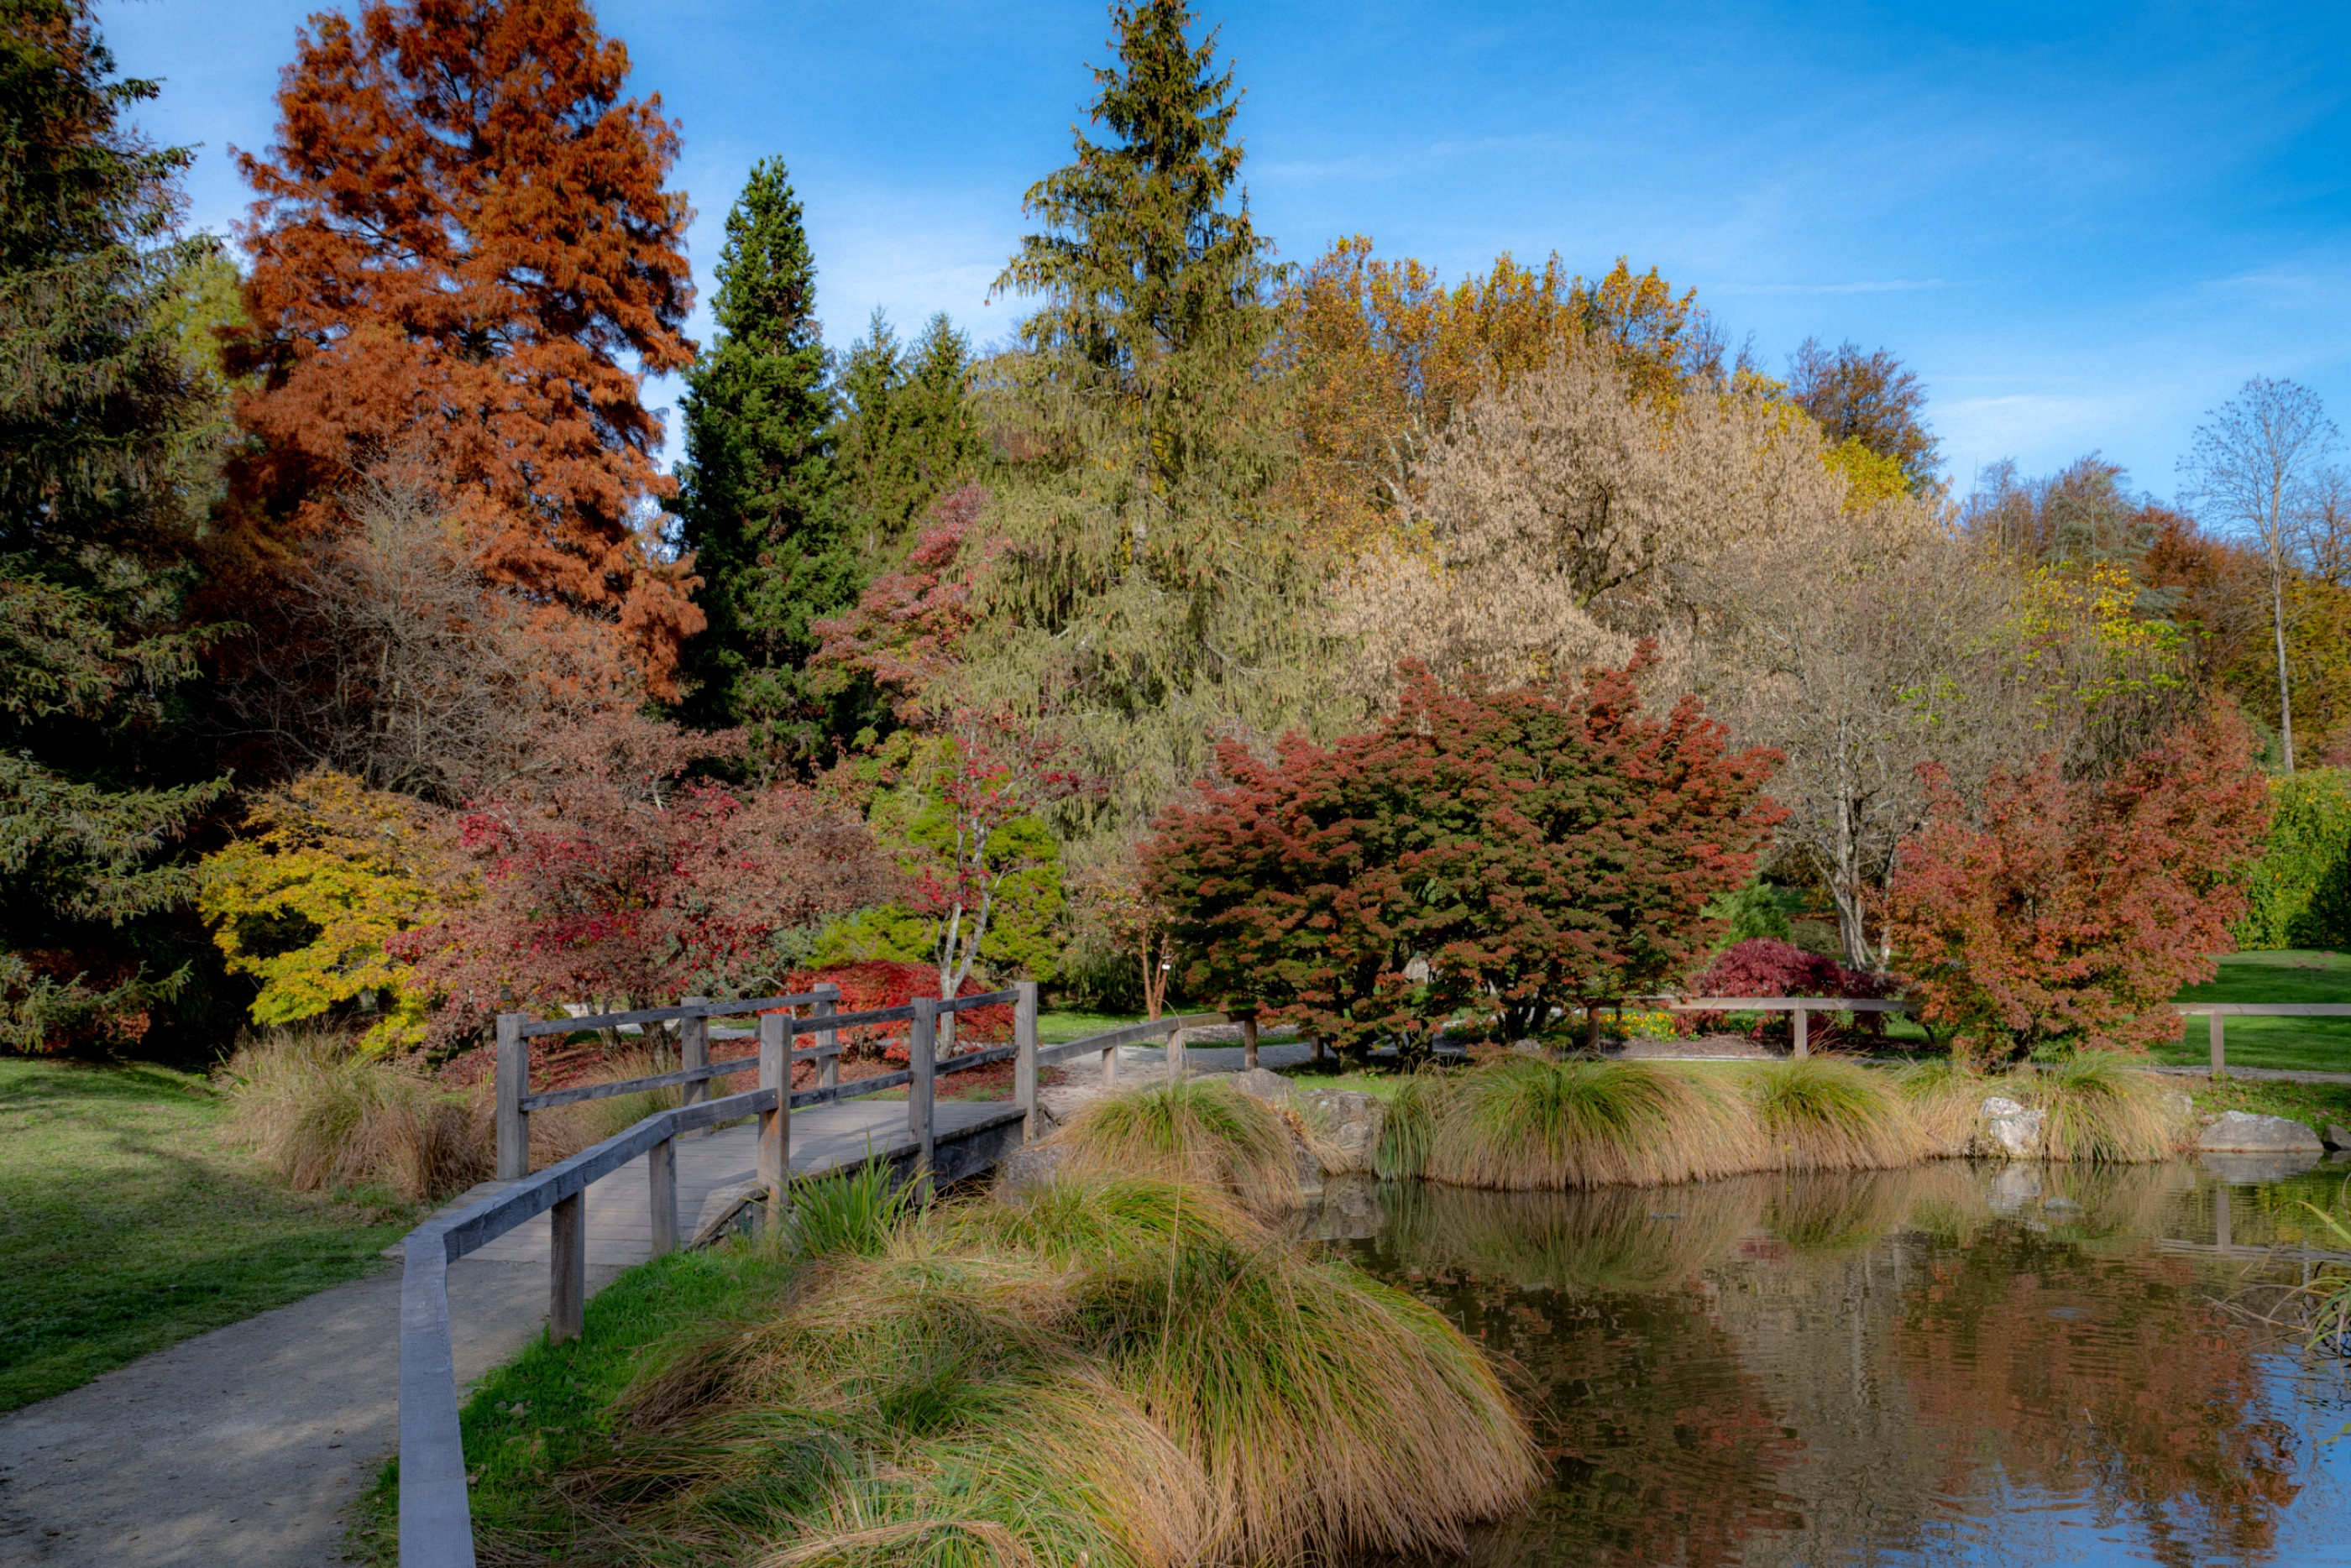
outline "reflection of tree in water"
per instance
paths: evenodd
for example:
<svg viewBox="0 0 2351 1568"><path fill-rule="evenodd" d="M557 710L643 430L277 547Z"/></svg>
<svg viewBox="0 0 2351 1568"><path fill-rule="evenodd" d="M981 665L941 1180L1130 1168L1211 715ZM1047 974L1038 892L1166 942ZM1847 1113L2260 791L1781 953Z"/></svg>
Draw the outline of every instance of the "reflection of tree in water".
<svg viewBox="0 0 2351 1568"><path fill-rule="evenodd" d="M2279 1510L2295 1495L2298 1456L2293 1428L2268 1413L2248 1334L2210 1314L2184 1261L2097 1254L2015 1223L1995 1223L1934 1263L1930 1279L1910 1292L1892 1351L1940 1453L1945 1488L1962 1496L1980 1490L1988 1449L2011 1483L2093 1497L2111 1517L2137 1519L2158 1562L2177 1563L2263 1555L2273 1546Z"/></svg>
<svg viewBox="0 0 2351 1568"><path fill-rule="evenodd" d="M2189 1262L2154 1251L2158 1236L2210 1231L2210 1194L2183 1168L1977 1168L1955 1160L1871 1176L1767 1176L1667 1189L1497 1194L1394 1183L1381 1188L1384 1229L1364 1262L1433 1303L1522 1369L1555 1473L1531 1513L1488 1534L1475 1553L1480 1564L1861 1563L1934 1555L1948 1529L1973 1517L2014 1548L2029 1521L2000 1522L2015 1492L2042 1492L2128 1527L2159 1563L2258 1560L2273 1552L2280 1511L2297 1492L2297 1439L2267 1408L2253 1355L2269 1339L2212 1314ZM2237 1241L2268 1240L2270 1215L2241 1201Z"/></svg>
<svg viewBox="0 0 2351 1568"><path fill-rule="evenodd" d="M1696 1267L1741 1230L1761 1195L1718 1184L1662 1193L1616 1189L1571 1194L1500 1194L1391 1188L1391 1220L1375 1267L1449 1314L1475 1340L1517 1365L1554 1472L1534 1510L1486 1535L1472 1555L1485 1565L1545 1562L1716 1564L1736 1560L1750 1535L1802 1527L1771 1477L1797 1448L1709 1314ZM1480 1270L1470 1262L1484 1248L1496 1261Z"/></svg>

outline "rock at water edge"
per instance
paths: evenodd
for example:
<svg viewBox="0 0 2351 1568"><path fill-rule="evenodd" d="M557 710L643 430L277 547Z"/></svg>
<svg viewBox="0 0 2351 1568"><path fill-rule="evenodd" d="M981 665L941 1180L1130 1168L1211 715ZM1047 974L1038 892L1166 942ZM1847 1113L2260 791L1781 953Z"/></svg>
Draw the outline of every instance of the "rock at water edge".
<svg viewBox="0 0 2351 1568"><path fill-rule="evenodd" d="M1234 1091L1249 1096L1274 1103L1285 1102L1292 1097L1296 1086L1289 1077L1260 1067L1249 1069L1228 1075L1223 1081Z"/></svg>
<svg viewBox="0 0 2351 1568"><path fill-rule="evenodd" d="M1300 1094L1297 1103L1314 1128L1324 1169L1332 1175L1372 1173L1384 1124L1385 1106L1374 1096L1356 1091L1321 1089Z"/></svg>
<svg viewBox="0 0 2351 1568"><path fill-rule="evenodd" d="M1980 1121L1975 1140L1979 1152L2013 1159L2034 1158L2041 1155L2045 1116L2041 1109L2030 1109L2011 1099L1998 1096L1987 1097L1980 1107Z"/></svg>
<svg viewBox="0 0 2351 1568"><path fill-rule="evenodd" d="M2196 1146L2202 1152L2249 1153L2323 1153L2324 1147L2316 1134L2302 1123L2284 1117L2231 1110L2206 1130Z"/></svg>

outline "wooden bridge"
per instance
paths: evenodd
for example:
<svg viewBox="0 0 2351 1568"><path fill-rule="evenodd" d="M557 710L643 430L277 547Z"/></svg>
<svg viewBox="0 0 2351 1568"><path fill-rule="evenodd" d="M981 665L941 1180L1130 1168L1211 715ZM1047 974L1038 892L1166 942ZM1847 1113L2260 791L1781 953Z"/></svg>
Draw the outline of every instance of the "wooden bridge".
<svg viewBox="0 0 2351 1568"><path fill-rule="evenodd" d="M680 1006L543 1022L511 1012L497 1019L497 1178L405 1238L401 1318L399 1542L402 1568L472 1568L475 1565L451 1341L447 1283L449 1266L468 1256L549 1264L549 1339L559 1342L582 1333L590 1251L601 1263L633 1263L674 1251L682 1241L681 1214L694 1213L693 1241L716 1236L747 1202L778 1223L793 1181L882 1158L924 1189L981 1173L1040 1131L1037 1090L1042 1067L1095 1054L1114 1083L1118 1047L1165 1038L1170 1075L1183 1075L1186 1031L1228 1021L1222 1012L1164 1018L1061 1044L1039 1046L1036 982L1023 981L1002 992L841 1014L835 989L723 1003L690 998ZM528 1085L528 1040L538 1035L674 1022L681 1038L679 1070L622 1082L533 1093ZM684 1101L540 1172L528 1170L528 1117L535 1110L673 1085ZM908 1068L842 1084L838 1077L841 1030L896 1023L908 1025ZM937 1057L938 1017L1010 1003L1013 1043ZM939 1102L936 1079L1003 1060L1015 1064L1011 1102ZM715 1063L707 1059L709 1019L757 1013L758 1054ZM715 1080L756 1072L757 1088L712 1098ZM793 1064L814 1062L818 1082L810 1089L789 1089ZM1254 1057L1255 1021L1243 1018L1244 1037ZM904 1087L904 1103L865 1097Z"/></svg>

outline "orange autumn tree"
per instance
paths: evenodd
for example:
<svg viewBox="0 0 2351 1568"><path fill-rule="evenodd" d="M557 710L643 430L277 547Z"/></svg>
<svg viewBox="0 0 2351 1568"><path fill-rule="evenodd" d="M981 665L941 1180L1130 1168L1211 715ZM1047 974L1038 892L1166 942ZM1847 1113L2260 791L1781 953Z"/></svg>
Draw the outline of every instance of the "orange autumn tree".
<svg viewBox="0 0 2351 1568"><path fill-rule="evenodd" d="M281 559L338 526L337 495L388 455L424 452L456 500L459 524L485 576L553 615L580 614L612 625L656 696L674 696L677 646L703 626L685 565L656 559L636 524L642 503L674 488L653 462L662 431L639 397L641 375L683 369L695 355L681 329L692 301L684 197L663 189L680 142L657 98L622 99L629 62L622 43L602 37L582 0L371 0L352 17L317 15L281 78L277 145L237 161L258 197L238 234L253 262L244 289L249 326L228 345L231 369L257 379L236 410L256 444L235 472L235 518L258 563Z"/></svg>

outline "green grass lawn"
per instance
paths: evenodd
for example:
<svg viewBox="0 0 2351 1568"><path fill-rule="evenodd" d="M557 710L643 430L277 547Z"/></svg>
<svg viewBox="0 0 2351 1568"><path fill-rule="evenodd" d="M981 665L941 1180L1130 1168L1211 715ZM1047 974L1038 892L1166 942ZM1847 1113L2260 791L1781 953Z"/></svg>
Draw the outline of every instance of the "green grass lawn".
<svg viewBox="0 0 2351 1568"><path fill-rule="evenodd" d="M2179 993L2179 1001L2260 1002L2351 1002L2351 955L2313 950L2236 953L2218 959L2220 976L2210 983L2187 988ZM2227 1059L2231 1065L2351 1072L2351 1019L2231 1017L2226 1020ZM2208 1020L2189 1018L2183 1040L2157 1047L2156 1059L2168 1064L2202 1064L2209 1061Z"/></svg>
<svg viewBox="0 0 2351 1568"><path fill-rule="evenodd" d="M1074 1011L1040 1011L1039 1017L1039 1037L1040 1044L1067 1043L1143 1021L1140 1015L1128 1016Z"/></svg>
<svg viewBox="0 0 2351 1568"><path fill-rule="evenodd" d="M0 1411L57 1394L146 1353L371 1272L413 1221L411 1210L394 1202L334 1201L292 1193L217 1136L225 1106L200 1076L148 1065L102 1066L0 1057L0 1236L6 1237L5 1269L0 1272Z"/></svg>

